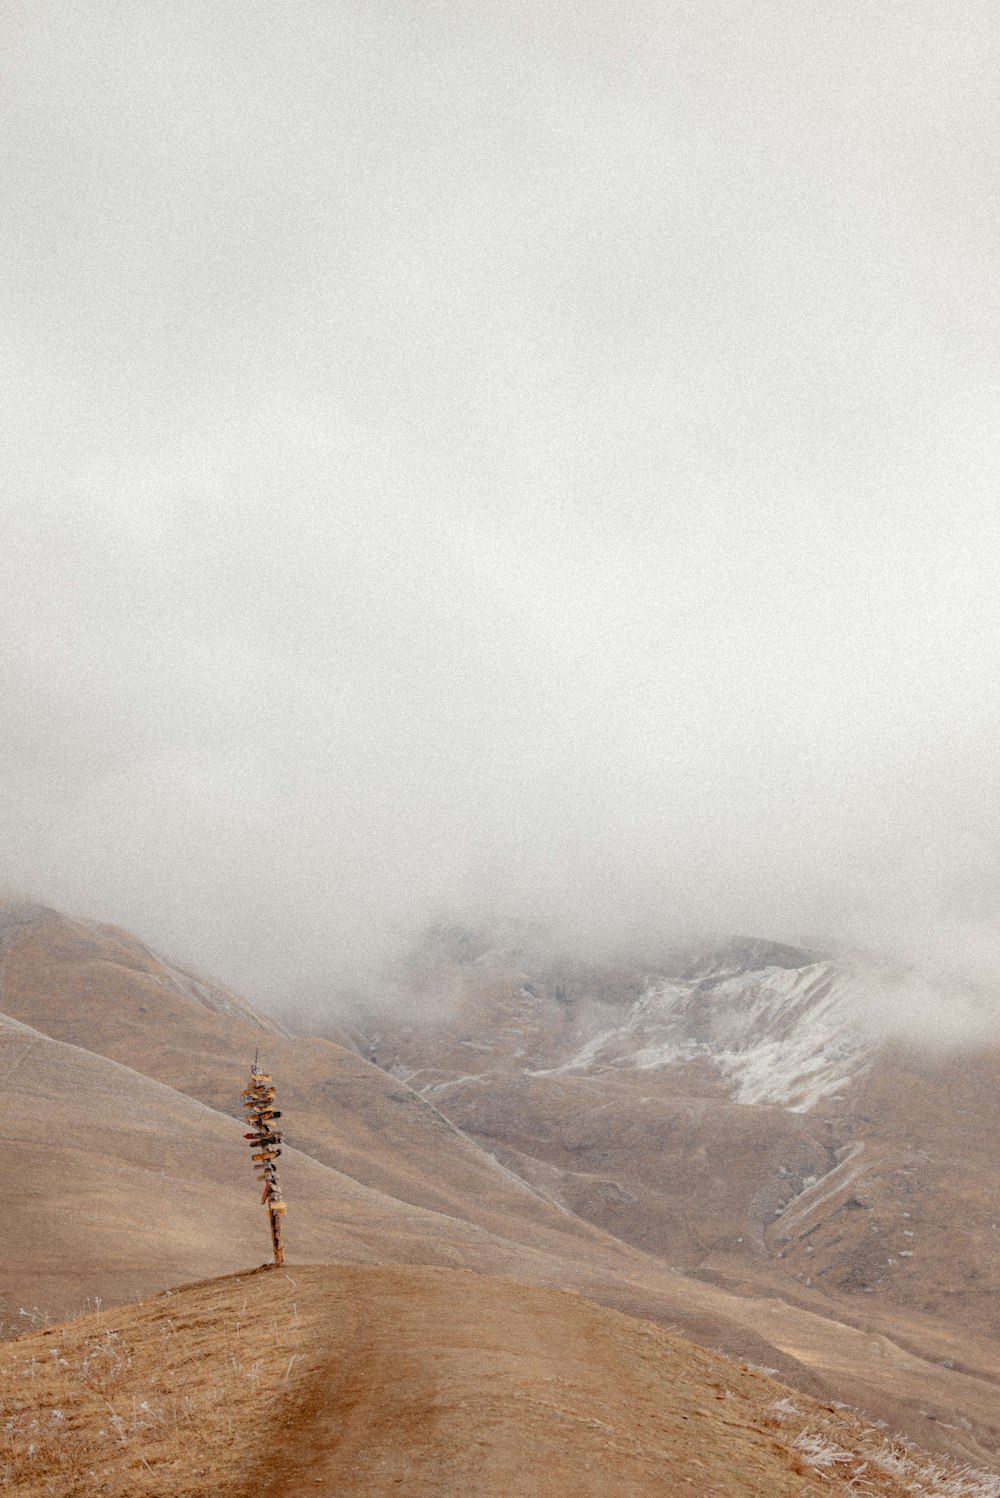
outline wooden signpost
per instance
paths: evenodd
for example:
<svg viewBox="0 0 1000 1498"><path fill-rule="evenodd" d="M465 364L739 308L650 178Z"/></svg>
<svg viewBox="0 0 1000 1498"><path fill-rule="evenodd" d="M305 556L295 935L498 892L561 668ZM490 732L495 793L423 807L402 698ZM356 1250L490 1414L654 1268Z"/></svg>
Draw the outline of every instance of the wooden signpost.
<svg viewBox="0 0 1000 1498"><path fill-rule="evenodd" d="M275 1105L275 1090L271 1077L261 1072L256 1056L250 1074L250 1085L243 1090L244 1106L252 1131L244 1136L250 1143L255 1172L263 1182L262 1204L267 1206L274 1254L274 1266L283 1264L282 1218L286 1210L279 1186L277 1160L281 1153L282 1134L275 1124L281 1116Z"/></svg>

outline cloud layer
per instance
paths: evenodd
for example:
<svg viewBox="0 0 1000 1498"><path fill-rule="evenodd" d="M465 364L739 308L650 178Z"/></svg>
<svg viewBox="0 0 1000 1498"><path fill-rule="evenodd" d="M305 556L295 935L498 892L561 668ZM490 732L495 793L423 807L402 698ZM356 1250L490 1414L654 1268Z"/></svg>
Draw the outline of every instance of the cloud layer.
<svg viewBox="0 0 1000 1498"><path fill-rule="evenodd" d="M783 937L993 950L998 928L998 494L996 32L993 6L846 7L588 2L557 18L535 4L185 4L152 7L15 5L5 60L4 487L0 557L0 802L3 876L56 902L120 921L255 992L289 993L365 963L432 910L531 914L600 939L709 926Z"/></svg>

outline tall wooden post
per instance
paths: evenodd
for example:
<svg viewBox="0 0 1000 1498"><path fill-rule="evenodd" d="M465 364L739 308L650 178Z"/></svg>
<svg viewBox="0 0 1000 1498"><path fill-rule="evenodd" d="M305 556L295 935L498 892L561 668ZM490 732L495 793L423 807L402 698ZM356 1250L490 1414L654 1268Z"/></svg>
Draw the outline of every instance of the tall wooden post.
<svg viewBox="0 0 1000 1498"><path fill-rule="evenodd" d="M261 1072L256 1056L250 1073L250 1085L243 1090L244 1106L252 1131L244 1136L250 1143L255 1172L263 1182L262 1205L267 1205L275 1266L283 1264L282 1218L286 1210L279 1186L277 1160L281 1153L282 1134L275 1124L281 1116L275 1105L275 1090L271 1077Z"/></svg>

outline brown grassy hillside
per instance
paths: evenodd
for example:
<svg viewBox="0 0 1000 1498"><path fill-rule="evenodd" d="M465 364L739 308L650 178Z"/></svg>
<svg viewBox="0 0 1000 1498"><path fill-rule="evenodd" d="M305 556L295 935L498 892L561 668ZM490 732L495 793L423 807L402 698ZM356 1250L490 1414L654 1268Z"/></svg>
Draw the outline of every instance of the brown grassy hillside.
<svg viewBox="0 0 1000 1498"><path fill-rule="evenodd" d="M350 1051L328 1040L286 1037L231 991L188 975L156 958L137 938L115 928L72 921L41 907L30 907L16 921L8 914L5 943L0 919L0 1011L53 1038L106 1057L229 1115L237 1115L248 1066L258 1045L280 1084L290 1144L357 1181L412 1205L474 1223L490 1233L516 1237L541 1250L558 1252L581 1242L608 1244L603 1234L546 1201L477 1146L412 1091Z"/></svg>
<svg viewBox="0 0 1000 1498"><path fill-rule="evenodd" d="M0 1474L5 1490L29 1498L230 1498L262 1492L281 1498L324 1492L342 1497L402 1493L429 1498L528 1498L693 1495L703 1498L827 1498L850 1494L996 1498L997 1480L948 1470L843 1411L790 1392L760 1372L697 1349L657 1327L609 1312L579 1296L450 1270L316 1266L212 1280L20 1338L5 1349L0 1364Z"/></svg>

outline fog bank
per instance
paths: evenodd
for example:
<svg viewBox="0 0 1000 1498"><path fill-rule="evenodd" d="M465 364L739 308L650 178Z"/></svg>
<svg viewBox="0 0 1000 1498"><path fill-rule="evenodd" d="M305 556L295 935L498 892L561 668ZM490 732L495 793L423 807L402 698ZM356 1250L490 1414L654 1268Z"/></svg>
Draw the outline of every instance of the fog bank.
<svg viewBox="0 0 1000 1498"><path fill-rule="evenodd" d="M79 12L55 3L12 6L5 57L4 424L0 562L0 877L53 903L118 922L258 996L292 994L372 965L427 918L512 916L552 923L591 949L656 934L738 930L817 945L860 944L997 977L1000 894L998 802L998 334L995 8L920 0L904 9L588 1L557 17L533 5L232 3L125 8L100 2Z"/></svg>

